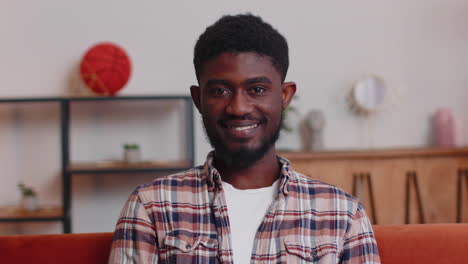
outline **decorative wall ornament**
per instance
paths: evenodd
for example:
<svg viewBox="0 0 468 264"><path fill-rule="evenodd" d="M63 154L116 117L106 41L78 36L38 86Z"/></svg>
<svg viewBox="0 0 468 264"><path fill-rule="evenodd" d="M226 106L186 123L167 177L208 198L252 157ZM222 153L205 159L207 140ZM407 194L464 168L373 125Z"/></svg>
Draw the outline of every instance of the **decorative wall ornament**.
<svg viewBox="0 0 468 264"><path fill-rule="evenodd" d="M389 95L390 90L385 81L380 77L376 75L371 74L355 82L351 89L350 88L347 94L347 100L349 104L351 111L359 115L368 115L379 110L387 103Z"/></svg>
<svg viewBox="0 0 468 264"><path fill-rule="evenodd" d="M123 48L115 44L106 42L97 44L91 47L84 55L80 65L80 71L82 79L87 86L93 91L98 94L103 95L113 96L126 85L130 77L131 71L131 63L129 57Z"/></svg>
<svg viewBox="0 0 468 264"><path fill-rule="evenodd" d="M350 87L346 89L345 98L348 109L357 117L356 121L358 126L361 131L358 133L359 137L357 141L361 148L373 148L374 134L374 127L378 122L382 122L384 117L376 115L376 113L381 113L396 107L396 104L401 101L402 93L403 92L401 84L397 85L395 83L391 84L387 80L376 74L367 74L360 78Z"/></svg>

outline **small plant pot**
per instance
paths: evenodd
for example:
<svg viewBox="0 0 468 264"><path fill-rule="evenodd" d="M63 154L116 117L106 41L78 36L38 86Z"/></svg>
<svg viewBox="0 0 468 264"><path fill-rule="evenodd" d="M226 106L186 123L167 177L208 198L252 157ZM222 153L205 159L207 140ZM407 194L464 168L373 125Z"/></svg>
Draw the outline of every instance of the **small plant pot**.
<svg viewBox="0 0 468 264"><path fill-rule="evenodd" d="M37 197L35 196L23 196L21 203L22 208L27 211L35 211L39 209L39 201Z"/></svg>
<svg viewBox="0 0 468 264"><path fill-rule="evenodd" d="M124 160L129 163L136 163L141 162L141 153L140 149L125 149L124 152Z"/></svg>

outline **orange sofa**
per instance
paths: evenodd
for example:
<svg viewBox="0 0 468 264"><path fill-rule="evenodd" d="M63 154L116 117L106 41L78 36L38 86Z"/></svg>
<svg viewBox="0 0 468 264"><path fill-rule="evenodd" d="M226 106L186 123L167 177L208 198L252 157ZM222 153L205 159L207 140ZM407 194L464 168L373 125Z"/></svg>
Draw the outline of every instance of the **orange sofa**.
<svg viewBox="0 0 468 264"><path fill-rule="evenodd" d="M425 225L403 225L373 226L376 236L380 252L382 263L387 264L409 264L426 263L449 264L468 263L468 224L429 224ZM62 263L71 264L102 264L107 262L112 237L112 233L94 233L90 234L35 235L19 236L0 236L0 263L29 264L33 263L38 264Z"/></svg>

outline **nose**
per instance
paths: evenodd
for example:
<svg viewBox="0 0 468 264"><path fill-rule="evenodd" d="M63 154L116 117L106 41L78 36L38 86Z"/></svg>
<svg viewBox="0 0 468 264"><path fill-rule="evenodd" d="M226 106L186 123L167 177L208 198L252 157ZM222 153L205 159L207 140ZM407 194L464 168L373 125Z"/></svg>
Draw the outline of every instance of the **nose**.
<svg viewBox="0 0 468 264"><path fill-rule="evenodd" d="M230 99L226 108L226 113L233 116L239 116L239 117L243 116L252 112L253 107L252 103L248 97L248 96L244 94L241 92L235 92Z"/></svg>

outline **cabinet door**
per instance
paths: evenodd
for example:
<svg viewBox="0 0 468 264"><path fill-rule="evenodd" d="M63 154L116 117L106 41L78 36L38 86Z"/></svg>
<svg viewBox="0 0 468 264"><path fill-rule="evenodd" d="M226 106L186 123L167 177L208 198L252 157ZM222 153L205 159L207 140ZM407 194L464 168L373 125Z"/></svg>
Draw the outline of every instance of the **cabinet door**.
<svg viewBox="0 0 468 264"><path fill-rule="evenodd" d="M460 213L462 223L468 223L468 157L460 157L462 158L458 158L458 165L457 170L462 169L463 170L465 174L463 174L461 184L460 182L461 194L460 200L461 204L460 208L461 210L461 215ZM457 207L457 198L458 200L457 194L458 190L456 189L455 188L454 200L455 198L454 207L455 205L455 210L457 210L456 205ZM454 183L454 185L458 186L458 175L457 177L457 183Z"/></svg>
<svg viewBox="0 0 468 264"><path fill-rule="evenodd" d="M459 165L459 159L452 157L435 157L433 158L424 158L419 159L415 162L415 166L418 172L422 198L427 221L429 223L451 223L455 222L456 212L456 191L457 169Z"/></svg>

